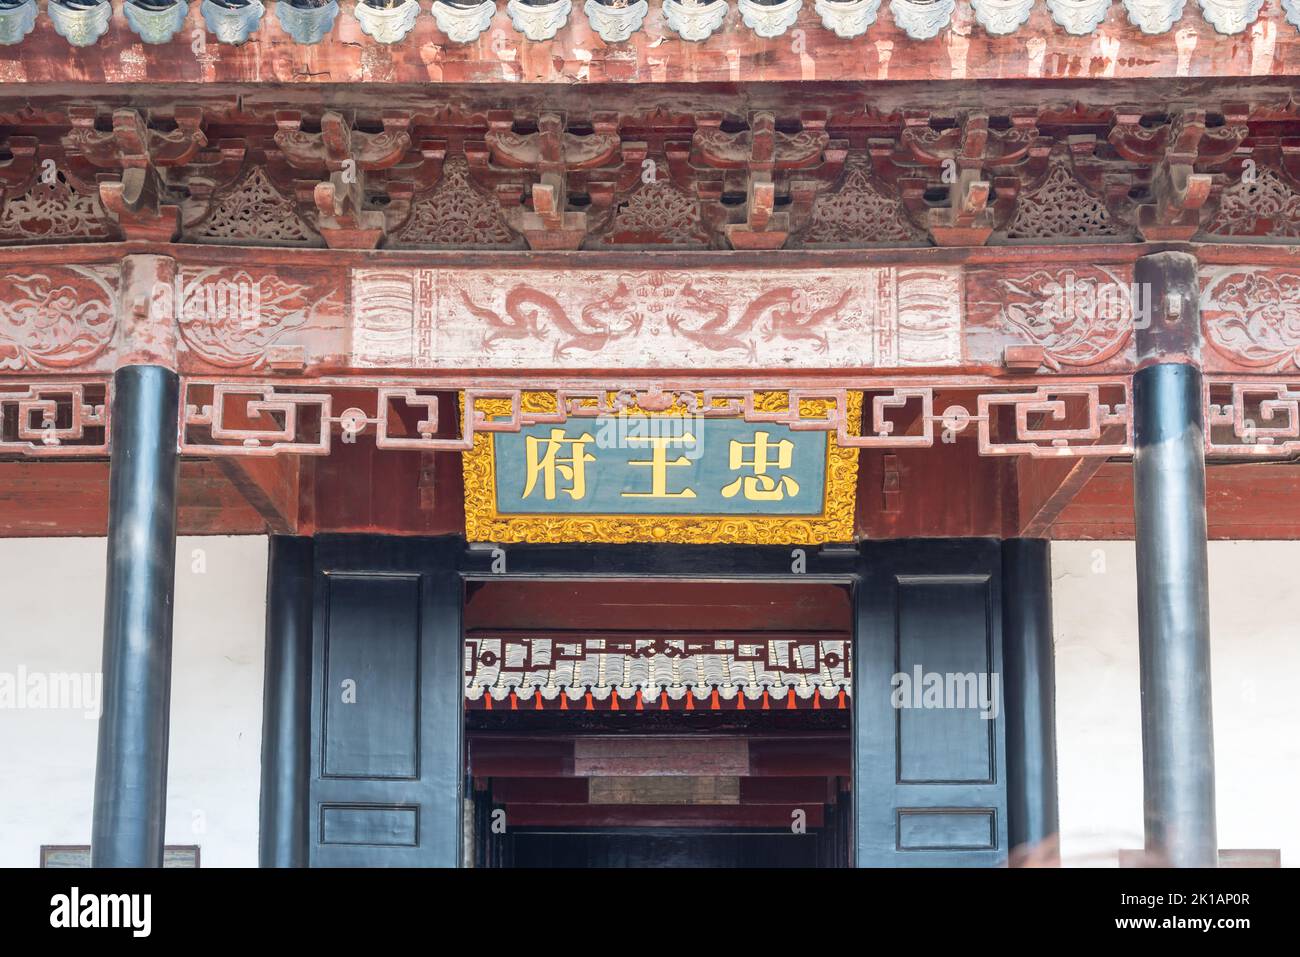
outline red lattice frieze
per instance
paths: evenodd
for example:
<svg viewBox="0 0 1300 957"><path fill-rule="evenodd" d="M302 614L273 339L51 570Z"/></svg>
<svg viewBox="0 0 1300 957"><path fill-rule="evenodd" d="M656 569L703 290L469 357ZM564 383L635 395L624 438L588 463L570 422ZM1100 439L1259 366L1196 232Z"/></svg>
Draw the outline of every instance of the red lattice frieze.
<svg viewBox="0 0 1300 957"><path fill-rule="evenodd" d="M755 388L753 384L699 386L689 383L654 384L638 387L551 385L492 388L457 382L438 383L440 391L461 391L468 414L462 431L444 427L435 390L401 381L232 382L186 380L182 391L181 452L226 455L328 454L335 437L347 444L372 433L378 448L432 451L468 451L477 432L516 432L527 426L639 412L742 418L747 422L784 424L795 430L834 432L840 445L847 448L918 448L951 441L973 427L981 454L1041 457L1108 456L1132 453L1130 383L1124 379L988 386L952 383L963 399L936 410L936 392L952 396L941 380L870 383L860 388ZM550 392L557 396L554 411L532 411L523 402L525 392ZM847 415L850 393L863 391L865 419L861 435ZM758 392L784 392L786 403L774 409L755 403ZM506 402L508 407L487 413L478 404L483 398ZM1120 428L1122 441L1101 441Z"/></svg>
<svg viewBox="0 0 1300 957"><path fill-rule="evenodd" d="M1205 444L1207 456L1242 458L1286 458L1300 453L1300 380L1272 381L1267 380L1235 381L1207 377L1204 384Z"/></svg>
<svg viewBox="0 0 1300 957"><path fill-rule="evenodd" d="M66 382L62 381L16 382L0 380L0 455L11 453L34 457L100 456L108 454L110 406L109 383L105 381Z"/></svg>

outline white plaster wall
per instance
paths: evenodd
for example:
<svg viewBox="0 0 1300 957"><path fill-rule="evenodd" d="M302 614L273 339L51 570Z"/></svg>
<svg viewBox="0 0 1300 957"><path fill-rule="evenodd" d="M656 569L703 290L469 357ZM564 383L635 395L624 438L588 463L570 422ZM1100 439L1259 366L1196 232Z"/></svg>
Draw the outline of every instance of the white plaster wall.
<svg viewBox="0 0 1300 957"><path fill-rule="evenodd" d="M178 546L167 843L201 845L203 866L256 866L257 844L266 538L182 538ZM1284 866L1300 866L1300 818L1294 812L1300 784L1300 693L1292 684L1300 672L1300 627L1295 616L1295 575L1300 566L1300 543L1214 543L1210 545L1213 678L1220 846L1228 848L1282 848ZM1066 865L1114 866L1117 849L1142 847L1142 796L1134 548L1129 542L1057 542L1052 547L1062 851ZM0 539L0 673L100 671L105 548L104 539ZM40 845L89 843L97 723L72 710L0 710L0 867L37 865Z"/></svg>
<svg viewBox="0 0 1300 957"><path fill-rule="evenodd" d="M263 537L180 539L177 557L166 843L200 845L202 866L256 866L267 540ZM0 672L100 672L102 646L102 607L105 585L105 539L0 539ZM0 708L0 867L38 865L40 844L89 844L98 722L74 710Z"/></svg>
<svg viewBox="0 0 1300 957"><path fill-rule="evenodd" d="M1300 624L1296 611L1296 575L1300 565L1300 542L1211 542L1209 547L1212 674L1219 846L1223 848L1281 848L1283 866L1300 866L1300 818L1295 814L1300 783ZM1132 542L1055 542L1052 547L1058 750L1062 855L1065 865L1115 866L1118 848L1139 849L1143 846L1141 738L1137 632L1135 549Z"/></svg>

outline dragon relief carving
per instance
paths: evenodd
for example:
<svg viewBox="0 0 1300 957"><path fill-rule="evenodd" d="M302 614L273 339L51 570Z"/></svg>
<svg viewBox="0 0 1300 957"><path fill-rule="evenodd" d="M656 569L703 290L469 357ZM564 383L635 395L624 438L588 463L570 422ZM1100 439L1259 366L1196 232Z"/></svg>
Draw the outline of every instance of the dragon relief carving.
<svg viewBox="0 0 1300 957"><path fill-rule="evenodd" d="M735 321L731 321L731 304L727 298L696 287L689 279L683 286L679 296L684 307L697 316L707 316L702 322L690 323L679 312L668 315L667 325L674 333L684 336L711 351L745 350L749 359L757 361L757 340L806 339L813 341L813 350L823 354L828 348L826 326L837 317L852 296L852 289L846 286L829 305L815 308L808 293L796 287L779 287L761 294L751 301Z"/></svg>
<svg viewBox="0 0 1300 957"><path fill-rule="evenodd" d="M456 291L466 310L483 322L482 347L490 352L500 340L546 341L557 336L553 354L557 361L576 351L596 353L616 339L665 334L681 337L710 352L743 351L756 362L759 342L811 340L813 352L822 353L828 349L827 332L846 310L855 290L847 285L834 293L812 292L796 285L782 286L760 293L736 313L733 293L689 280L679 286L661 272L619 274L611 289L607 282L600 295L591 295L576 308L576 320L556 297L528 284L515 285L506 293L502 310L482 306L465 287Z"/></svg>
<svg viewBox="0 0 1300 957"><path fill-rule="evenodd" d="M463 289L459 292L465 307L485 323L482 340L484 349L492 350L494 342L503 339L546 339L545 325L549 323L561 336L554 349L554 359L560 360L573 351L599 352L614 336L638 333L641 326L640 316L635 313L623 316L624 324L620 327L608 321L611 316L616 318L628 295L628 288L620 281L611 294L590 301L580 309L580 323L570 319L566 310L555 298L530 286L516 285L505 296L504 315L477 305ZM607 317L603 323L600 315Z"/></svg>

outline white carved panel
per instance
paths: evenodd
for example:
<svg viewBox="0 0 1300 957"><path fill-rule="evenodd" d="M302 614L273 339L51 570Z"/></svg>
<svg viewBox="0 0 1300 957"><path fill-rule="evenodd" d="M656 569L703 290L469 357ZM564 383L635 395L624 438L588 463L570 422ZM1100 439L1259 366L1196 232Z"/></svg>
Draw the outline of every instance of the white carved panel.
<svg viewBox="0 0 1300 957"><path fill-rule="evenodd" d="M450 369L603 368L616 369L788 369L953 366L961 362L961 271L954 267L891 267L809 270L751 269L686 276L664 270L568 270L504 269L487 276L474 270L391 268L355 268L352 273L352 349L357 366Z"/></svg>

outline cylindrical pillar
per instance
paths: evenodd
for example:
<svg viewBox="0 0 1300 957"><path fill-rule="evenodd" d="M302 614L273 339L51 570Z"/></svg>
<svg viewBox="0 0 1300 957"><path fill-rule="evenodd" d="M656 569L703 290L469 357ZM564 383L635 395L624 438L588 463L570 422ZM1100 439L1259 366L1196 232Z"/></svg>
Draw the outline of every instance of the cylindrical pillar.
<svg viewBox="0 0 1300 957"><path fill-rule="evenodd" d="M99 724L92 832L92 867L162 867L167 773L176 523L178 382L176 373L162 366L140 365L119 368L114 377L111 417L110 496L107 541L107 578L103 651L103 709Z"/></svg>
<svg viewBox="0 0 1300 957"><path fill-rule="evenodd" d="M1008 837L1011 850L1032 851L1058 835L1059 821L1056 744L1054 649L1052 622L1050 540L1023 538L1003 542L1003 654L1008 800ZM1047 858L1056 859L1055 850Z"/></svg>
<svg viewBox="0 0 1300 957"><path fill-rule="evenodd" d="M1150 365L1136 373L1134 384L1136 454L1134 464L1146 844L1155 861L1169 866L1214 867L1217 861L1208 597L1208 572L1201 373L1185 362Z"/></svg>
<svg viewBox="0 0 1300 957"><path fill-rule="evenodd" d="M1146 847L1151 863L1179 867L1216 867L1217 849L1209 630L1207 532L1198 277L1195 257L1170 251L1139 258L1134 275L1151 308L1139 321L1136 340L1140 370L1134 375L1134 478Z"/></svg>
<svg viewBox="0 0 1300 957"><path fill-rule="evenodd" d="M310 754L310 722L312 631L313 539L300 537L272 536L269 547L265 649L259 848L260 867L304 867L308 866Z"/></svg>

